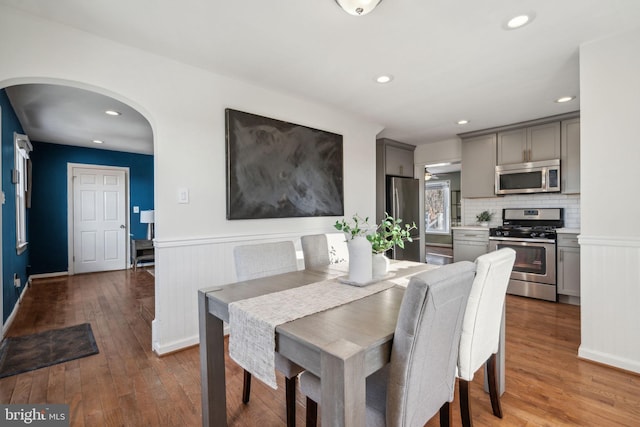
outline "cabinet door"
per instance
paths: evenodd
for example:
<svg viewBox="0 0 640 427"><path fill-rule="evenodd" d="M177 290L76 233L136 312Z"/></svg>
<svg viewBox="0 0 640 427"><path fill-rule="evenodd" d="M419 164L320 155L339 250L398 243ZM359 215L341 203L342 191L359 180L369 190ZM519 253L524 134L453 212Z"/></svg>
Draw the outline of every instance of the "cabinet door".
<svg viewBox="0 0 640 427"><path fill-rule="evenodd" d="M466 261L464 260L473 262L479 256L487 253L488 249L488 242L484 243L476 241L454 241L453 248L453 262Z"/></svg>
<svg viewBox="0 0 640 427"><path fill-rule="evenodd" d="M385 148L385 173L388 175L400 176L413 178L414 165L413 160L414 155L413 151L393 146L387 145Z"/></svg>
<svg viewBox="0 0 640 427"><path fill-rule="evenodd" d="M497 164L500 165L510 164L526 162L527 146L527 133L525 128L517 129L497 133Z"/></svg>
<svg viewBox="0 0 640 427"><path fill-rule="evenodd" d="M568 194L575 193L580 193L580 118L563 121L561 125L561 165L562 193Z"/></svg>
<svg viewBox="0 0 640 427"><path fill-rule="evenodd" d="M496 142L496 134L492 134L468 139L462 141L461 148L462 163L461 170L461 196L464 198L495 197L495 191Z"/></svg>
<svg viewBox="0 0 640 427"><path fill-rule="evenodd" d="M576 296L580 296L580 249L571 247L558 247L558 294Z"/></svg>
<svg viewBox="0 0 640 427"><path fill-rule="evenodd" d="M560 131L560 122L556 122L527 128L527 136L528 148L527 161L530 162L545 160L559 159L561 154Z"/></svg>

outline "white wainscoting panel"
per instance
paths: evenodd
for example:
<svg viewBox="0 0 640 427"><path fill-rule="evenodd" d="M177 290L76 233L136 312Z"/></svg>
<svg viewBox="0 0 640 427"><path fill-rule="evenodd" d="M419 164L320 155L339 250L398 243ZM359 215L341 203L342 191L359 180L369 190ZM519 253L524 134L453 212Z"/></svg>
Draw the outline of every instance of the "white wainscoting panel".
<svg viewBox="0 0 640 427"><path fill-rule="evenodd" d="M233 248L238 245L290 240L300 249L300 233L295 234L274 234L254 236L226 236L202 239L176 240L169 241L155 240L155 278L156 282L155 301L155 319L152 324L152 349L158 354L165 354L199 343L198 328L198 289L225 285L236 281L233 257ZM331 231L325 230L309 230L306 234L325 233Z"/></svg>
<svg viewBox="0 0 640 427"><path fill-rule="evenodd" d="M580 357L635 372L640 373L640 238L617 238L581 235L579 239L581 250L581 344L578 353Z"/></svg>

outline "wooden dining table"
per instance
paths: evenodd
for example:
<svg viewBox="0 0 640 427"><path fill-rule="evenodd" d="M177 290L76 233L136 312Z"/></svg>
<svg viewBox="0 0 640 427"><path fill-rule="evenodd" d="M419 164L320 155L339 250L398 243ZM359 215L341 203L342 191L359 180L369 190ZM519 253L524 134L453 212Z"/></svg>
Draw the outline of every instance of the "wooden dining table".
<svg viewBox="0 0 640 427"><path fill-rule="evenodd" d="M365 378L389 362L392 342L400 306L405 290L403 286L394 286L378 293L320 312L309 315L277 326L275 330L275 348L278 353L321 378L321 418L326 426L365 426ZM202 391L203 426L227 426L224 345L224 322L229 322L229 304L239 301L347 275L346 265L335 265L313 270L303 270L211 288L199 290L199 321ZM403 268L391 274L390 280L398 280L438 267L433 265L403 262Z"/></svg>
<svg viewBox="0 0 640 427"><path fill-rule="evenodd" d="M278 353L321 378L321 418L326 426L365 426L365 391L366 377L389 363L392 343L399 311L406 285L411 276L440 266L404 261L392 263L392 270L399 265L389 276L388 280L396 284L402 284L360 299L278 325L275 329L275 348ZM229 322L229 304L240 301L348 275L348 264L336 264L325 267L298 271L198 290L203 426L227 426L226 390L224 346L224 322ZM497 367L498 391L503 395L505 388L504 352L505 324L503 311ZM489 388L485 380L485 392Z"/></svg>

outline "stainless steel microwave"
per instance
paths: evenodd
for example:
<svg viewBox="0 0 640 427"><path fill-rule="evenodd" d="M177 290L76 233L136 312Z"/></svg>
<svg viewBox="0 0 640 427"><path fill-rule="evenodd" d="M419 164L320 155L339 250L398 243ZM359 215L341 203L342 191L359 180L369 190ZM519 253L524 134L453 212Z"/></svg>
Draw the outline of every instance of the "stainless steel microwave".
<svg viewBox="0 0 640 427"><path fill-rule="evenodd" d="M541 193L560 192L560 159L550 160L517 164L502 165L496 166L495 181L495 193L499 195L531 193Z"/></svg>

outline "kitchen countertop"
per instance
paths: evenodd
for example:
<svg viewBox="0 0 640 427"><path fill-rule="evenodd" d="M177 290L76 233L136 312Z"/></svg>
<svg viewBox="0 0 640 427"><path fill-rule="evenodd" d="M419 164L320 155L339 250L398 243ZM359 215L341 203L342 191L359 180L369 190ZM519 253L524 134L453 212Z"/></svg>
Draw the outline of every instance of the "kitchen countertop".
<svg viewBox="0 0 640 427"><path fill-rule="evenodd" d="M560 228L556 229L557 234L558 233L573 234L580 234L580 229L576 228Z"/></svg>

